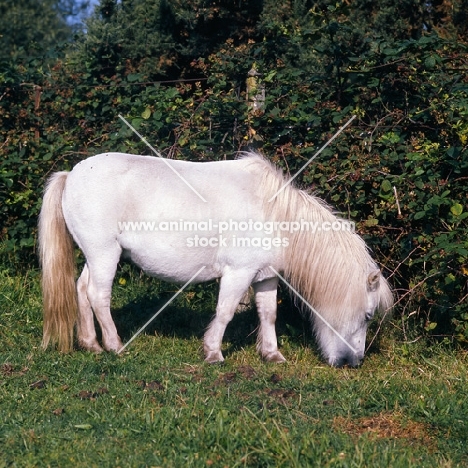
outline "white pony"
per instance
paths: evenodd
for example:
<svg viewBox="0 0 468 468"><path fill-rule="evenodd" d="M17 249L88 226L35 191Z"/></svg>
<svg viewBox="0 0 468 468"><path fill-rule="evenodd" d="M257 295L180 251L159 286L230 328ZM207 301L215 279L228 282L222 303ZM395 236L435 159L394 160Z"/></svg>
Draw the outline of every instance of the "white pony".
<svg viewBox="0 0 468 468"><path fill-rule="evenodd" d="M385 310L393 305L392 293L361 238L350 228L350 224L336 217L322 201L295 188L267 160L250 152L238 160L198 163L118 153L104 153L78 163L72 171L54 173L48 181L39 220L39 246L43 275L44 326L43 348L52 343L65 353L73 347L75 324L79 347L95 352L102 351L94 328L93 311L102 331L102 343L105 350L118 352L123 346L110 313L111 287L120 258L130 260L148 274L169 282L203 282L220 278L219 296L215 316L203 337L206 362L224 361L221 348L223 335L240 301L252 284L260 322L257 349L266 361L281 362L285 360L278 349L275 328L278 280L286 282L310 315L320 349L330 366L358 365L364 356L367 325L377 308ZM74 240L83 253L86 263L75 287Z"/></svg>

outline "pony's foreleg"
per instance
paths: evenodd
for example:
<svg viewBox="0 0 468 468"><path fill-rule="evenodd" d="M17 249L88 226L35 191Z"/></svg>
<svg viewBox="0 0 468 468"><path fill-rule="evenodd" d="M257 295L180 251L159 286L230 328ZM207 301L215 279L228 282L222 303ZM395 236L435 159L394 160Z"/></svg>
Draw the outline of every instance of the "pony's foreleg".
<svg viewBox="0 0 468 468"><path fill-rule="evenodd" d="M275 326L277 311L277 292L278 280L276 277L253 284L256 305L260 321L257 343L257 350L267 362L285 362L285 358L278 350Z"/></svg>
<svg viewBox="0 0 468 468"><path fill-rule="evenodd" d="M220 287L216 313L204 336L204 345L205 361L211 363L222 362L224 359L221 350L222 339L227 326L232 319L241 299L242 299L251 283L252 275L246 274L246 272L231 271L223 276L220 281Z"/></svg>
<svg viewBox="0 0 468 468"><path fill-rule="evenodd" d="M89 270L87 265L85 265L77 283L78 308L77 329L78 342L81 347L87 350L98 353L103 351L97 340L96 332L94 324L94 318L92 309L88 298L87 291L89 280Z"/></svg>
<svg viewBox="0 0 468 468"><path fill-rule="evenodd" d="M120 255L116 253L116 259L103 261L102 257L95 265L88 262L89 274L87 292L87 297L101 328L103 347L108 351L119 351L123 346L121 339L118 335L116 327L111 315L110 308L111 295L113 278L115 274L118 260Z"/></svg>

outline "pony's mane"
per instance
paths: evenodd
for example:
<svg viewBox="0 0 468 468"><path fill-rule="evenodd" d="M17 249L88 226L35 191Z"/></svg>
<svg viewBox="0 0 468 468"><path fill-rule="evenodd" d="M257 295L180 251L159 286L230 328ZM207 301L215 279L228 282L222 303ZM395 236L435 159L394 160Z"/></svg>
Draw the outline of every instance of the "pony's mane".
<svg viewBox="0 0 468 468"><path fill-rule="evenodd" d="M303 230L291 233L287 232L277 233L289 239L289 246L285 248L284 262L285 266L284 275L294 288L302 294L307 302L319 311L331 311L328 315L338 322L354 321L353 313L363 312L367 307L367 285L369 274L379 268L370 255L367 246L359 235L344 226L344 229L336 229L325 231L318 228L315 232ZM303 221L313 222L320 226L324 223L350 223L336 216L325 202L318 198L296 188L290 182L270 203L269 201L288 181L280 171L258 153L243 153L241 157L248 161L249 170L259 174L258 194L264 199L265 219L273 221ZM393 302L392 294L386 281L381 275L379 309L384 310L390 308Z"/></svg>

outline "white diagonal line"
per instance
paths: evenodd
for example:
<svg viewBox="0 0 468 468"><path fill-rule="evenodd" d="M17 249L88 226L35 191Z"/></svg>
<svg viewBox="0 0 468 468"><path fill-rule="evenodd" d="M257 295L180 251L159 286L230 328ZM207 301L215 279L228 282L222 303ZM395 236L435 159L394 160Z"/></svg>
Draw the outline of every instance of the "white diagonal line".
<svg viewBox="0 0 468 468"><path fill-rule="evenodd" d="M207 201L180 173L169 163L167 159L163 157L128 121L120 114L117 116L138 136L159 158L163 160L166 165L190 188L202 201L206 203Z"/></svg>
<svg viewBox="0 0 468 468"><path fill-rule="evenodd" d="M145 144L160 158L163 158L161 154L141 135L124 117L120 114L118 116Z"/></svg>
<svg viewBox="0 0 468 468"><path fill-rule="evenodd" d="M140 329L135 333L132 337L121 349L116 352L119 354L139 335L158 315L178 296L207 266L203 266L167 301Z"/></svg>
<svg viewBox="0 0 468 468"><path fill-rule="evenodd" d="M352 121L357 117L354 114L347 122L347 123L340 128L331 139L326 142L303 166L300 170L283 185L267 202L271 202L275 198L308 166L335 138L347 127L349 126Z"/></svg>
<svg viewBox="0 0 468 468"><path fill-rule="evenodd" d="M269 267L297 296L309 307L311 311L323 321L340 339L344 343L352 350L354 354L357 354L357 350L351 345L349 343L329 322L325 319L323 317L313 306L309 304L306 300L287 280L278 272L271 266Z"/></svg>

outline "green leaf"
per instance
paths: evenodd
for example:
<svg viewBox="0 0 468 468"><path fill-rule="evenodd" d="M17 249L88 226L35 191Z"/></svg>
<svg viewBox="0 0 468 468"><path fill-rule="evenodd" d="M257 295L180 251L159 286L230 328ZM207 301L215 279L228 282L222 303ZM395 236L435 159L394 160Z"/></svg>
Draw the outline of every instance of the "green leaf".
<svg viewBox="0 0 468 468"><path fill-rule="evenodd" d="M272 82L277 73L276 70L271 70L263 79L263 81L268 83Z"/></svg>
<svg viewBox="0 0 468 468"><path fill-rule="evenodd" d="M370 218L365 221L365 225L370 227L371 226L379 225L378 224L378 220L374 218Z"/></svg>
<svg viewBox="0 0 468 468"><path fill-rule="evenodd" d="M151 109L148 107L142 112L141 117L146 120L150 118L151 116Z"/></svg>
<svg viewBox="0 0 468 468"><path fill-rule="evenodd" d="M436 60L435 56L432 55L426 58L424 63L426 67L430 69L434 68L436 64Z"/></svg>
<svg viewBox="0 0 468 468"><path fill-rule="evenodd" d="M384 192L391 192L392 190L392 186L390 182L386 179L382 181L381 187L381 191Z"/></svg>
<svg viewBox="0 0 468 468"><path fill-rule="evenodd" d="M461 204L457 203L455 203L450 209L451 213L455 216L459 216L461 215L463 211L463 207Z"/></svg>
<svg viewBox="0 0 468 468"><path fill-rule="evenodd" d="M136 118L131 120L133 121L131 122L133 127L137 129L139 128L142 121L142 119Z"/></svg>

